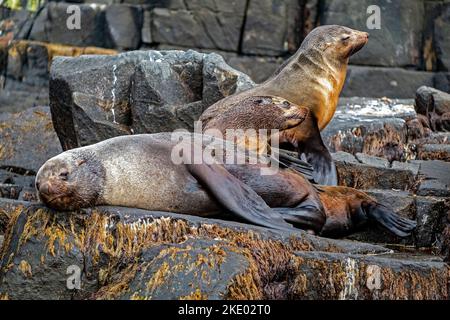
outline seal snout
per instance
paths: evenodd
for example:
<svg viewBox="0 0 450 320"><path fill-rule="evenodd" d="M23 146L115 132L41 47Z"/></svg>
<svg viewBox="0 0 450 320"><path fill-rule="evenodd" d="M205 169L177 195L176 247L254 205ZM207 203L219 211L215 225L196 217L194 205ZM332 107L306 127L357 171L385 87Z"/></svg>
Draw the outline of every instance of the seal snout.
<svg viewBox="0 0 450 320"><path fill-rule="evenodd" d="M69 170L66 166L56 165L51 164L53 163L49 163L44 165L38 173L35 184L37 190L40 198L44 203L54 208L58 208L58 202L61 202L62 199L68 195L68 182Z"/></svg>

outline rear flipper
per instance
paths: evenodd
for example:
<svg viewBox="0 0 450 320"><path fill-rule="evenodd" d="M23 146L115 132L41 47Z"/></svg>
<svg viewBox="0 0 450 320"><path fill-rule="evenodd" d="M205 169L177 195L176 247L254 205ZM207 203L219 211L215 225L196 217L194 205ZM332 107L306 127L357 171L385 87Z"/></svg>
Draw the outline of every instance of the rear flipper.
<svg viewBox="0 0 450 320"><path fill-rule="evenodd" d="M325 213L322 205L320 201L316 201L312 199L307 199L294 208L273 208L276 212L281 214L285 220L291 223L295 226L301 229L306 230L311 230L318 234L320 233L325 223L326 219Z"/></svg>
<svg viewBox="0 0 450 320"><path fill-rule="evenodd" d="M415 221L404 218L395 213L387 207L381 204L371 202L373 203L363 203L362 207L366 214L369 219L376 222L391 232L395 234L400 237L406 237L410 235L415 228L417 224Z"/></svg>

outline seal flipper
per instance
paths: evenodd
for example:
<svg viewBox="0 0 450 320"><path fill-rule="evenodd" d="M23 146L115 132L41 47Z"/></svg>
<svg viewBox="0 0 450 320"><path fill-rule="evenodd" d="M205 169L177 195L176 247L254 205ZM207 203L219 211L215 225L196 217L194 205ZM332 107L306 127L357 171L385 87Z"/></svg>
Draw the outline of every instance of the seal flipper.
<svg viewBox="0 0 450 320"><path fill-rule="evenodd" d="M304 230L313 230L316 234L320 233L326 221L326 218L323 207L320 201L315 201L311 199L307 199L294 208L274 208L275 211L283 215L283 218L287 221L294 224L297 227Z"/></svg>
<svg viewBox="0 0 450 320"><path fill-rule="evenodd" d="M324 144L317 123L317 121L312 114L303 124L308 126L306 130L302 128L302 135L301 139L298 139L299 143L298 148L299 156L305 155L306 161L312 165L314 169L313 176L316 183L323 185L335 186L338 182L336 168L330 153Z"/></svg>
<svg viewBox="0 0 450 320"><path fill-rule="evenodd" d="M416 222L402 217L395 213L387 207L378 203L363 203L362 207L368 218L378 223L382 226L390 231L400 237L406 237L410 235L415 228L417 224Z"/></svg>
<svg viewBox="0 0 450 320"><path fill-rule="evenodd" d="M313 175L314 169L309 163L298 158L298 153L282 149L271 148L272 155L276 155L276 159L281 166L282 167L290 168L300 173L307 179L313 182L314 180Z"/></svg>
<svg viewBox="0 0 450 320"><path fill-rule="evenodd" d="M280 214L271 209L255 191L235 177L222 166L218 164L187 164L187 169L200 183L204 184L217 201L227 209L238 216L254 224L270 228L282 230L287 230L291 231L296 229L292 225L286 222Z"/></svg>

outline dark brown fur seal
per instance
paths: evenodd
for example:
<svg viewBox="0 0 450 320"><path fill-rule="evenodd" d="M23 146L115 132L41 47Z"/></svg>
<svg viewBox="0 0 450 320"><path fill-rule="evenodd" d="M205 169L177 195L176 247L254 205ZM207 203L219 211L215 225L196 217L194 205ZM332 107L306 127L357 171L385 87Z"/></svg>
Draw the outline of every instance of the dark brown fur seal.
<svg viewBox="0 0 450 320"><path fill-rule="evenodd" d="M292 170L279 170L275 175L261 175L260 170L263 164L223 165L215 163L211 164L174 164L171 156L176 144L168 133L160 134L124 136L107 140L90 146L67 151L47 161L38 172L36 179L36 186L40 198L47 206L60 210L71 210L99 205L115 205L204 216L214 215L225 209L240 218L255 224L276 229L293 230L293 226L314 231L325 236L352 232L358 225L349 222L355 215L369 218L390 220L384 226L396 234L403 236L409 234L414 226L414 222L404 221L389 210L380 211L381 218L373 215L380 207L374 200L360 192L349 188L329 187L319 191L301 175ZM329 206L327 195L339 205ZM330 219L340 221L329 223Z"/></svg>
<svg viewBox="0 0 450 320"><path fill-rule="evenodd" d="M288 134L288 141L279 141L288 143L298 151L300 155L304 154L307 160L314 168L314 177L317 183L332 185L337 185L336 171L331 157L320 136L320 132L331 120L335 112L339 96L345 81L349 57L360 50L368 41L368 33L354 30L346 27L334 25L328 25L319 27L310 32L301 45L297 53L293 56L270 78L265 82L249 90L224 98L207 109L200 118L203 123L204 129L209 129L218 124L217 118L231 108L239 109L239 104L247 98L269 96L280 97L301 108L307 108L311 111L303 122ZM271 118L272 114L267 111L258 114L262 123L265 118ZM220 125L223 129L231 121L222 117Z"/></svg>

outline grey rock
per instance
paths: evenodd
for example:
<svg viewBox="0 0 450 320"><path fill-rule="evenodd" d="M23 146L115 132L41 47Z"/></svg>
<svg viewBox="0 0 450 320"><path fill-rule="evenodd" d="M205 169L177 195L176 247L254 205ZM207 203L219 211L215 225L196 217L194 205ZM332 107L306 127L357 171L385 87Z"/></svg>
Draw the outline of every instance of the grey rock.
<svg viewBox="0 0 450 320"><path fill-rule="evenodd" d="M79 46L86 46L109 47L111 42L106 31L105 14L104 10L105 6L101 5L94 6L89 4L78 4L82 19L80 30L76 28L70 29L66 26L69 15L66 11L71 4L62 2L49 2L47 5L47 10L43 10L38 14L42 17L37 17L30 34L30 39L35 40L49 42Z"/></svg>
<svg viewBox="0 0 450 320"><path fill-rule="evenodd" d="M279 58L271 57L262 57L254 56L256 57L246 56L236 56L236 55L229 58L225 58L228 64L234 68L248 75L257 83L261 83L268 79L280 66L283 62L283 59Z"/></svg>
<svg viewBox="0 0 450 320"><path fill-rule="evenodd" d="M417 176L419 173L420 165L416 163L408 162L404 162L394 161L392 164L391 168L394 169L403 170L407 170L411 171L414 176Z"/></svg>
<svg viewBox="0 0 450 320"><path fill-rule="evenodd" d="M359 162L355 157L355 156L349 153L341 151L337 151L339 152L332 153L332 157L334 161L337 161L343 163L355 164L359 164Z"/></svg>
<svg viewBox="0 0 450 320"><path fill-rule="evenodd" d="M325 145L329 148L331 152L344 151L354 154L359 153L363 153L374 156L383 157L389 161L400 160L404 159L404 145L406 141L406 133L405 122L402 118L378 116L368 114L363 109L355 109L343 108L342 111L339 107L336 113L329 125L321 132ZM386 108L391 108L388 104Z"/></svg>
<svg viewBox="0 0 450 320"><path fill-rule="evenodd" d="M422 179L417 192L419 195L428 196L437 196L446 197L450 196L450 163L442 161L437 160L425 161L417 160L412 162L420 165L419 174L422 178Z"/></svg>
<svg viewBox="0 0 450 320"><path fill-rule="evenodd" d="M53 129L49 107L35 107L17 114L10 114L6 113L0 114L0 168L8 168L20 174L37 172L44 162L62 151L57 137Z"/></svg>
<svg viewBox="0 0 450 320"><path fill-rule="evenodd" d="M362 254L389 252L384 247L350 241L325 239L310 235L305 232L282 232L238 223L163 212L152 212L136 209L113 207L102 207L70 213L55 212L38 205L30 205L25 202L0 200L0 209L16 210L0 255L0 294L7 294L10 299L74 299L97 298L101 299L146 297L151 298L197 297L206 295L211 298L271 298L263 289L280 279L286 279L292 270L289 263L295 251L300 249ZM81 270L81 290L70 290L67 286L67 270L68 266L79 266ZM271 267L265 267L269 260ZM232 288L239 288L237 294ZM248 284L245 279L253 279ZM24 229L25 225L33 227Z"/></svg>
<svg viewBox="0 0 450 320"><path fill-rule="evenodd" d="M417 89L415 96L415 106L417 113L425 115L429 113L434 112L439 115L450 112L450 94L436 89L431 87L423 86Z"/></svg>
<svg viewBox="0 0 450 320"><path fill-rule="evenodd" d="M152 15L151 11L147 10L146 9L143 13L143 18L141 33L141 39L144 44L149 44L153 43L153 41L151 29L151 23Z"/></svg>
<svg viewBox="0 0 450 320"><path fill-rule="evenodd" d="M416 92L415 101L415 105L417 113L424 115L429 120L430 128L434 131L450 131L450 94L446 93L430 87L425 86L421 86Z"/></svg>
<svg viewBox="0 0 450 320"><path fill-rule="evenodd" d="M75 58L58 57L54 59L51 70L50 89L50 105L55 128L64 150L97 142L114 136L132 133L170 131L180 128L193 129L193 123L207 107L226 96L254 86L249 77L229 67L218 54L201 54L194 51L135 51L112 56L83 56Z"/></svg>
<svg viewBox="0 0 450 320"><path fill-rule="evenodd" d="M417 226L414 233L416 245L420 247L430 247L436 244L444 228L446 217L450 209L449 203L446 203L445 199L430 197L417 197L416 203L417 217Z"/></svg>
<svg viewBox="0 0 450 320"><path fill-rule="evenodd" d="M21 83L36 87L46 87L48 84L48 65L49 57L46 45L37 43L15 42L9 48L8 60L6 74L6 84L9 85L9 80L20 81Z"/></svg>
<svg viewBox="0 0 450 320"><path fill-rule="evenodd" d="M337 168L339 180L339 185L351 187L358 189L385 189L410 190L414 185L416 178L410 170L403 170L388 168L384 168L380 166L372 166L361 163L356 163L345 161L334 160Z"/></svg>
<svg viewBox="0 0 450 320"><path fill-rule="evenodd" d="M367 66L349 66L347 75L347 79L343 90L342 95L346 97L359 96L380 98L382 97L408 99L414 97L415 92L420 85L433 86L434 80L434 74L429 72L413 71L397 68L371 67Z"/></svg>
<svg viewBox="0 0 450 320"><path fill-rule="evenodd" d="M47 88L33 87L33 89L25 90L28 86L21 86L23 90L19 90L9 89L0 90L0 112L4 112L13 113L21 112L29 108L37 106L45 106L49 104L48 90Z"/></svg>
<svg viewBox="0 0 450 320"><path fill-rule="evenodd" d="M0 184L0 198L16 199L16 201L19 197L21 190L22 192L22 187L17 185L9 184Z"/></svg>
<svg viewBox="0 0 450 320"><path fill-rule="evenodd" d="M419 159L424 160L440 160L449 162L450 160L450 144L424 144L419 147L418 153Z"/></svg>
<svg viewBox="0 0 450 320"><path fill-rule="evenodd" d="M360 30L369 32L370 36L370 40L363 50L353 57L352 56L351 62L358 65L363 65L397 67L410 66L419 66L420 62L421 46L424 16L424 2L420 0L404 1L376 0L351 1L339 0L326 0L323 4L320 20L321 24L336 24L343 25ZM368 7L372 5L377 5L381 10L381 22L380 29L368 29L367 22L370 14L366 14ZM399 82L399 88L403 87L403 83ZM366 87L370 78L370 77L365 82ZM394 97L401 97L399 96L391 96L386 93L387 96ZM373 93L377 92L374 87Z"/></svg>
<svg viewBox="0 0 450 320"><path fill-rule="evenodd" d="M361 153L356 153L355 158L360 162L367 165L380 168L390 168L390 166L389 162L385 159L380 157L376 157L368 155Z"/></svg>
<svg viewBox="0 0 450 320"><path fill-rule="evenodd" d="M241 274L245 274L250 266L248 259L244 254L229 246L226 241L210 240L200 240L194 239L177 245L152 248L143 252L139 262L142 266L142 272L136 273L129 285L130 290L118 299L155 299L159 300L192 299L199 297L212 300L223 299L229 295L229 287L233 285L235 278ZM154 275L163 275L165 279L157 279ZM102 298L100 294L97 298Z"/></svg>
<svg viewBox="0 0 450 320"><path fill-rule="evenodd" d="M450 68L450 60L448 57L448 52L450 52L450 42L448 39L448 33L450 30L450 4L446 1L425 1L425 8L426 12L425 17L424 42L424 65L427 70L431 71L440 70L444 70L448 71Z"/></svg>
<svg viewBox="0 0 450 320"><path fill-rule="evenodd" d="M239 40L240 30L244 19L245 1L233 1L231 6L218 1L196 1L186 2L186 6L182 8L174 8L171 4L169 8L159 7L154 9L151 21L152 39L154 42L195 48L205 48L232 51L237 51L239 46Z"/></svg>
<svg viewBox="0 0 450 320"><path fill-rule="evenodd" d="M300 30L301 20L301 7L299 2L294 0L249 0L249 1L242 42L242 52L246 54L254 54L274 56L278 56L290 52L295 52L299 46L302 33Z"/></svg>
<svg viewBox="0 0 450 320"><path fill-rule="evenodd" d="M392 254L373 256L349 255L337 253L309 252L298 252L294 261L296 270L288 283L291 283L288 296L292 299L360 300L409 299L413 300L434 299L447 300L449 295L446 284L448 280L448 266L440 259L428 256L400 254Z"/></svg>
<svg viewBox="0 0 450 320"><path fill-rule="evenodd" d="M114 4L109 6L105 10L106 22L108 31L112 42L112 47L122 50L138 49L141 39L141 32L143 20L142 11L141 7L121 4Z"/></svg>

